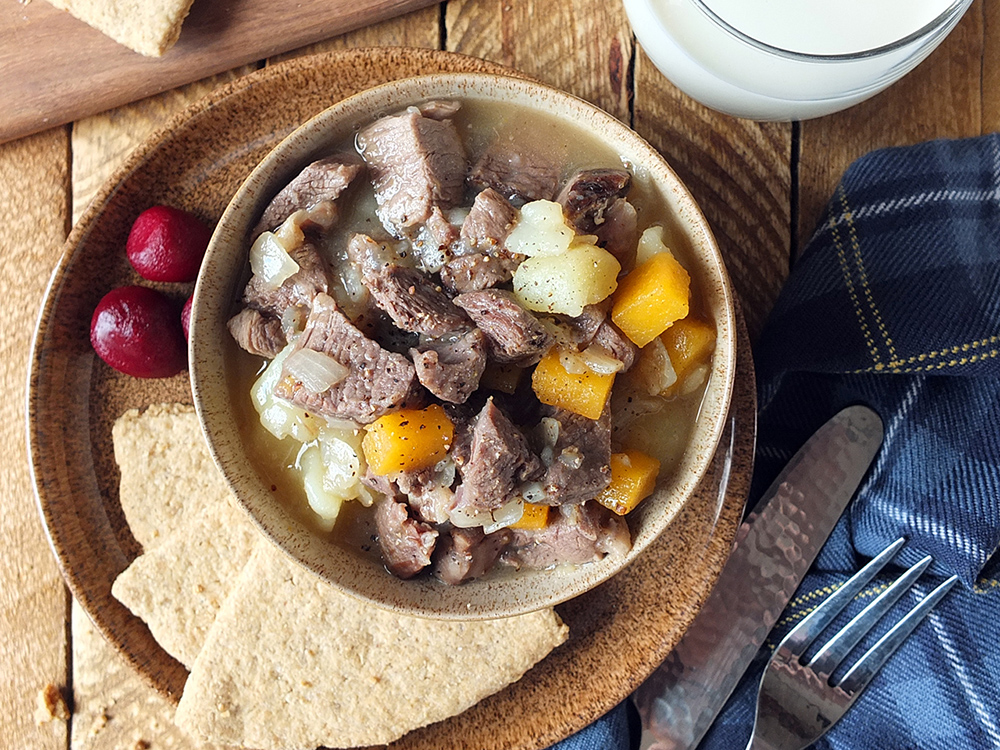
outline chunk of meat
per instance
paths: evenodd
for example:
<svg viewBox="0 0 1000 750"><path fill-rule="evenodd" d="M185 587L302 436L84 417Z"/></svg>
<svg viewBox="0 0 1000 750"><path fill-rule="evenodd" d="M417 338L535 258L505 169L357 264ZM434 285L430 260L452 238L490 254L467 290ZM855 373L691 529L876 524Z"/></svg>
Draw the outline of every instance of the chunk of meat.
<svg viewBox="0 0 1000 750"><path fill-rule="evenodd" d="M543 569L562 564L576 565L599 561L609 554L626 554L631 547L631 536L626 522L596 502L588 502L581 505L562 506L550 514L550 522L544 527L536 530L514 529L512 539L502 555L502 561L517 568Z"/></svg>
<svg viewBox="0 0 1000 750"><path fill-rule="evenodd" d="M497 509L516 497L519 486L524 482L539 477L543 468L541 461L531 450L524 435L494 404L491 397L475 419L468 459L458 465L462 482L455 495L455 507L474 514Z"/></svg>
<svg viewBox="0 0 1000 750"><path fill-rule="evenodd" d="M456 100L431 100L418 105L419 110L422 115L429 118L439 120L444 120L453 117L461 109L461 103Z"/></svg>
<svg viewBox="0 0 1000 750"><path fill-rule="evenodd" d="M329 266L320 254L316 246L308 241L289 251L290 257L298 264L299 269L275 289L269 286L256 275L252 276L244 291L243 300L244 304L261 312L280 319L290 310L299 309L304 313L308 311L316 294L327 294L331 286Z"/></svg>
<svg viewBox="0 0 1000 750"><path fill-rule="evenodd" d="M513 536L510 530L502 529L487 535L479 527L474 528L453 528L440 537L433 558L432 574L443 582L454 585L480 577L493 568L500 555Z"/></svg>
<svg viewBox="0 0 1000 750"><path fill-rule="evenodd" d="M348 153L341 153L315 161L308 165L275 196L265 209L255 232L270 230L278 226L295 211L312 208L322 203L329 203L332 209L337 199L365 169L363 161L356 155ZM337 218L335 212L331 218Z"/></svg>
<svg viewBox="0 0 1000 750"><path fill-rule="evenodd" d="M359 149L372 171L381 222L392 233L400 237L408 229L427 221L434 207L448 208L460 204L464 193L464 179L467 168L464 146L451 119L440 120L424 116L414 108L398 115L383 117L362 130L357 137Z"/></svg>
<svg viewBox="0 0 1000 750"><path fill-rule="evenodd" d="M622 270L619 276L629 272L635 265L639 233L637 211L631 203L623 198L617 198L605 212L604 221L594 230L598 240L597 244L608 251L618 260Z"/></svg>
<svg viewBox="0 0 1000 750"><path fill-rule="evenodd" d="M625 372L630 369L638 356L639 349L611 320L605 320L596 331L592 343L600 346L609 352L614 357L623 363Z"/></svg>
<svg viewBox="0 0 1000 750"><path fill-rule="evenodd" d="M407 505L390 498L383 498L377 502L374 515L379 544L386 566L395 575L404 579L412 577L431 564L431 557L439 532L431 526L415 519L410 516Z"/></svg>
<svg viewBox="0 0 1000 750"><path fill-rule="evenodd" d="M563 187L556 199L563 207L563 212L569 224L581 232L587 234L593 233L597 227L605 222L605 213L617 199L625 196L631 184L631 174L624 169L593 169L579 171L571 177Z"/></svg>
<svg viewBox="0 0 1000 750"><path fill-rule="evenodd" d="M228 329L239 346L251 354L271 359L279 353L287 343L280 319L271 316L267 316L252 308L244 308L227 322Z"/></svg>
<svg viewBox="0 0 1000 750"><path fill-rule="evenodd" d="M601 305L592 304L584 307L582 313L578 316L557 316L566 334L569 342L581 348L585 348L593 340L599 329L606 319L607 315L605 308Z"/></svg>
<svg viewBox="0 0 1000 750"><path fill-rule="evenodd" d="M558 434L542 482L545 492L544 498L537 501L544 504L557 505L580 503L593 498L610 484L611 477L610 463L611 451L611 409L606 407L599 420L593 420L557 407L545 406L542 413L558 423Z"/></svg>
<svg viewBox="0 0 1000 750"><path fill-rule="evenodd" d="M511 362L526 364L538 360L553 342L552 335L533 314L524 309L507 290L486 289L457 295L453 303L466 311L470 317L490 340L490 354L497 362Z"/></svg>
<svg viewBox="0 0 1000 750"><path fill-rule="evenodd" d="M445 263L440 272L442 284L446 289L456 293L463 293L483 290L510 281L518 265L524 260L525 256L518 254L511 254L502 249L493 254L474 253L453 258Z"/></svg>
<svg viewBox="0 0 1000 750"><path fill-rule="evenodd" d="M296 349L309 348L326 354L347 367L349 372L346 378L320 394L312 391L284 372L275 389L275 394L311 412L330 417L350 419L366 425L391 410L420 404L420 390L412 363L406 357L386 350L359 331L337 308L334 300L322 293L316 297L304 330L295 345Z"/></svg>
<svg viewBox="0 0 1000 750"><path fill-rule="evenodd" d="M468 215L462 225L460 236L472 246L481 249L502 246L512 229L517 216L517 211L506 199L492 188L488 188L477 195Z"/></svg>
<svg viewBox="0 0 1000 750"><path fill-rule="evenodd" d="M516 145L504 138L493 143L482 155L470 171L468 179L469 184L480 189L491 188L518 207L529 201L540 200L552 200L558 186L560 174L559 167L543 155Z"/></svg>
<svg viewBox="0 0 1000 750"><path fill-rule="evenodd" d="M375 272L363 275L363 279L377 305L391 317L396 326L406 331L437 337L456 331L470 329L469 319L431 279L417 269L390 264Z"/></svg>
<svg viewBox="0 0 1000 750"><path fill-rule="evenodd" d="M480 329L474 328L464 333L427 341L419 347L409 350L416 372L417 378L426 389L442 400L454 403L464 403L477 388L486 366L486 338Z"/></svg>

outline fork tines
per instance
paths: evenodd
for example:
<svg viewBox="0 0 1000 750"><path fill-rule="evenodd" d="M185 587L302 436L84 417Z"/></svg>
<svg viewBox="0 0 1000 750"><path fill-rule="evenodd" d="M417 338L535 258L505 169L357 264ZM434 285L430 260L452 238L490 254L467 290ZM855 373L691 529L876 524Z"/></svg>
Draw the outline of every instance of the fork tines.
<svg viewBox="0 0 1000 750"><path fill-rule="evenodd" d="M813 642L882 569L905 543L900 538L872 560L791 630L779 644L766 669L760 685L754 735L749 747L803 748L820 737L842 716L879 670L921 621L957 581L957 576L952 576L929 593L887 632L834 684L830 678L847 656L915 582L933 560L928 555L905 572L837 633L804 664L801 658Z"/></svg>

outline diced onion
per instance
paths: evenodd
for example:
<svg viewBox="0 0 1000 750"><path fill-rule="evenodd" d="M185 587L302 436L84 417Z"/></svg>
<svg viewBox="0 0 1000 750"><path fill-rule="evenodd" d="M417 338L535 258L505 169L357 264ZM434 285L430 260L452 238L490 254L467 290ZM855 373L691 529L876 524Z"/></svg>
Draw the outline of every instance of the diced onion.
<svg viewBox="0 0 1000 750"><path fill-rule="evenodd" d="M276 235L270 232L263 232L253 244L250 251L250 264L254 275L260 279L264 286L270 289L276 289L299 270L299 266L291 257Z"/></svg>
<svg viewBox="0 0 1000 750"><path fill-rule="evenodd" d="M302 348L291 353L285 362L285 372L290 375L297 381L301 382L306 389L317 394L325 392L334 385L345 379L349 373L349 369L329 355L307 348Z"/></svg>
<svg viewBox="0 0 1000 750"><path fill-rule="evenodd" d="M547 494L541 482L528 482L522 485L520 489L520 493L524 500L528 502L537 504L542 502L545 498Z"/></svg>
<svg viewBox="0 0 1000 750"><path fill-rule="evenodd" d="M589 369L597 374L608 375L616 373L620 371L624 368L624 363L609 353L602 347L598 345L591 345L579 354Z"/></svg>
<svg viewBox="0 0 1000 750"><path fill-rule="evenodd" d="M585 373L590 369L587 363L581 355L581 353L573 350L565 349L560 349L560 363L567 373L572 374L581 374Z"/></svg>
<svg viewBox="0 0 1000 750"><path fill-rule="evenodd" d="M484 510L476 511L472 509L462 508L451 509L448 513L449 519L454 526L462 528L482 527L487 534L510 525L520 519L523 513L523 500L519 497L510 501L499 508L491 511Z"/></svg>
<svg viewBox="0 0 1000 750"><path fill-rule="evenodd" d="M489 534L500 529L505 528L520 520L523 515L524 507L523 499L518 498L509 502L500 508L492 512L492 522L483 525L483 530L485 534Z"/></svg>
<svg viewBox="0 0 1000 750"><path fill-rule="evenodd" d="M317 418L298 407L274 396L274 389L281 376L284 363L294 347L290 343L271 361L251 387L251 398L263 427L280 440L290 436L303 443L308 443L318 436L321 424Z"/></svg>
<svg viewBox="0 0 1000 750"><path fill-rule="evenodd" d="M665 252L670 252L664 241L664 230L662 226L652 226L643 231L638 242L637 248L636 265L641 265L651 258L655 255Z"/></svg>

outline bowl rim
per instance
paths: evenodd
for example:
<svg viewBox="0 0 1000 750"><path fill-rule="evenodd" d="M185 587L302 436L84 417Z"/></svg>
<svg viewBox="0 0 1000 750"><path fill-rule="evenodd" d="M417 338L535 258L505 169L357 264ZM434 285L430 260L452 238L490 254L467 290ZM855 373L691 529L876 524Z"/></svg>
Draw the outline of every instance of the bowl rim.
<svg viewBox="0 0 1000 750"><path fill-rule="evenodd" d="M584 593L622 570L667 528L704 478L723 432L734 388L737 334L734 293L722 255L702 210L664 157L628 126L584 99L532 79L487 73L433 73L380 84L337 102L300 125L275 146L243 181L217 224L197 281L191 309L189 355L192 392L198 418L211 455L241 508L264 536L295 561L345 593L404 614L449 619L481 619L522 614L555 605ZM212 270L235 253L246 263L247 235L272 195L310 161L334 150L337 132L342 136L358 124L431 98L495 96L546 102L547 111L565 122L599 123L615 136L615 145L629 144L629 152L642 155L630 163L646 171L665 199L702 273L710 273L708 296L717 301L709 306L717 326L717 346L710 381L698 413L700 441L689 441L684 460L689 467L682 487L674 489L673 507L661 510L662 519L636 537L634 530L632 551L581 567L589 574L560 576L568 585L536 594L523 585L524 578L489 577L454 587L419 579L403 581L384 571L388 587L358 587L358 575L319 561L333 555L344 560L341 548L309 531L280 503L269 496L257 472L247 466L242 474L231 469L244 451L232 414L228 414L228 438L211 403L211 392L227 394L222 349L205 327L212 324L217 335L219 314L228 317L234 295L218 294L210 280ZM262 519L260 509L266 505L280 517L282 529ZM407 593L402 599L385 596L386 588L399 592L401 583ZM558 575L555 571L536 571L533 577ZM706 429L705 406L712 395ZM484 604L499 598L501 607ZM442 598L441 591L462 592ZM239 283L230 278L230 288Z"/></svg>

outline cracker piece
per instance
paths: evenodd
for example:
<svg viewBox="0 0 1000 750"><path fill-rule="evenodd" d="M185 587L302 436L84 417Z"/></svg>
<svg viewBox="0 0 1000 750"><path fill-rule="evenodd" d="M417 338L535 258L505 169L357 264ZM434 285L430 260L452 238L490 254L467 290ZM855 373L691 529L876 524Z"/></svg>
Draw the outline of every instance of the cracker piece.
<svg viewBox="0 0 1000 750"><path fill-rule="evenodd" d="M175 716L176 724L198 739L267 750L319 746L350 747L385 744L416 728L453 716L516 680L566 638L569 630L552 610L490 621L452 622L403 616L366 604L336 591L268 544L260 541L229 599L225 602L193 667Z"/></svg>
<svg viewBox="0 0 1000 750"><path fill-rule="evenodd" d="M240 572L252 553L258 534L251 522L231 502L216 502L190 518L184 529L176 531L155 549L138 557L113 583L112 594L147 625L158 643L171 655L190 669L222 604L235 585Z"/></svg>
<svg viewBox="0 0 1000 750"><path fill-rule="evenodd" d="M185 526L187 516L196 514L203 508L229 502L230 493L227 485L211 459L193 407L179 404L150 405L145 411L131 410L122 415L115 423L112 430L115 458L121 473L119 491L121 507L132 533L147 552L156 547L174 530Z"/></svg>
<svg viewBox="0 0 1000 750"><path fill-rule="evenodd" d="M175 44L180 35L183 22L194 0L49 0L55 7L64 10L123 45L146 56L159 57Z"/></svg>

